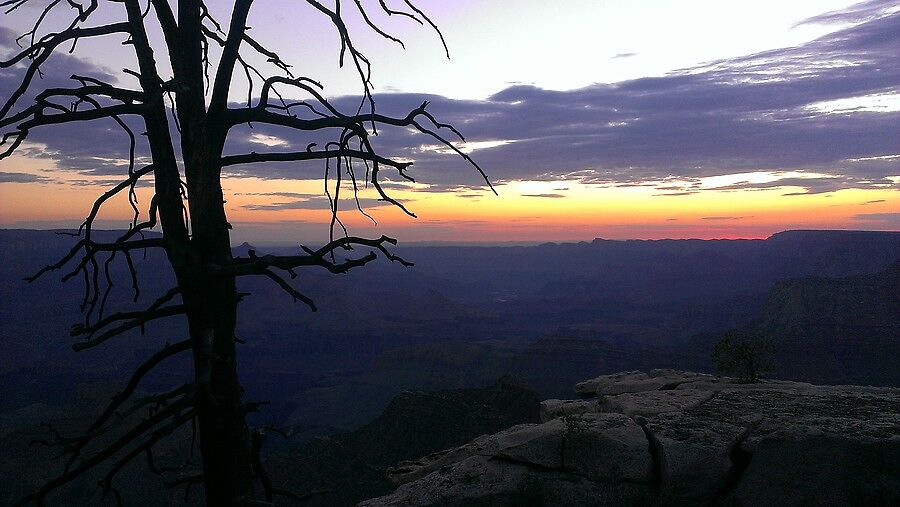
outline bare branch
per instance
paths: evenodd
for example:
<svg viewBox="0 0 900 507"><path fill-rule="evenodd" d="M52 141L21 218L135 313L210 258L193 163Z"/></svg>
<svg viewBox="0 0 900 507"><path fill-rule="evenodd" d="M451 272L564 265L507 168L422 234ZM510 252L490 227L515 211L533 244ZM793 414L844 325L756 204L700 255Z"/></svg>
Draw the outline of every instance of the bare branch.
<svg viewBox="0 0 900 507"><path fill-rule="evenodd" d="M113 399L91 426L91 430L101 427L116 410L134 393L143 377L164 360L181 352L190 350L191 344L189 339L166 346L154 354L134 370L128 382L123 390L116 394Z"/></svg>
<svg viewBox="0 0 900 507"><path fill-rule="evenodd" d="M376 239L369 239L347 236L332 241L315 251L305 247L301 247L306 253L301 255L287 256L278 255L252 256L248 258L240 257L234 259L232 266L224 270L237 276L257 274L264 274L270 268L275 268L290 272L299 267L314 266L322 267L335 274L344 273L355 267L362 266L377 258L375 252L371 251L363 257L346 259L339 262L330 260L331 254L339 249L351 250L356 246L364 246L377 249L389 260L398 262L407 268L413 264L392 253L386 248L385 244L396 245L396 240L386 236Z"/></svg>
<svg viewBox="0 0 900 507"><path fill-rule="evenodd" d="M234 66L238 58L239 49L246 30L246 23L252 0L237 0L234 4L229 31L219 63L210 101L210 111L222 112L226 107Z"/></svg>
<svg viewBox="0 0 900 507"><path fill-rule="evenodd" d="M123 390L117 393L103 411L85 432L84 437L70 450L71 456L66 467L71 466L79 456L84 447L89 443L91 436L102 428L116 412L134 393L143 377L164 360L181 352L189 350L191 345L190 340L185 340L171 345L167 345L162 349L154 354L135 369ZM180 388L175 391L179 394L184 394L187 389ZM166 398L156 398L152 401L169 399L169 393L165 393ZM139 407L145 405L145 401L134 406Z"/></svg>
<svg viewBox="0 0 900 507"><path fill-rule="evenodd" d="M385 32L379 27L371 21L366 10L360 0L354 0L358 10L368 26L379 35L391 41L396 43L405 49L405 44L399 39Z"/></svg>
<svg viewBox="0 0 900 507"><path fill-rule="evenodd" d="M320 160L343 157L350 157L372 161L376 161L382 164L397 168L405 169L414 163L396 161L368 152L349 149L337 149L333 150L292 152L251 153L247 154L224 156L219 160L222 167L234 165L248 164L264 162L291 162L315 160Z"/></svg>
<svg viewBox="0 0 900 507"><path fill-rule="evenodd" d="M77 324L72 327L70 331L70 336L78 336L86 334L89 337L99 330L117 321L134 319L140 317L146 313L155 311L160 308L163 304L169 301L176 295L180 293L180 289L174 288L159 298L149 307L143 311L131 312L120 312L109 316L89 326L81 324Z"/></svg>
<svg viewBox="0 0 900 507"><path fill-rule="evenodd" d="M293 297L294 301L300 301L306 304L313 312L317 311L317 307L312 300L295 289L285 280L277 274L268 269L264 269L262 274L274 281L277 284L286 292Z"/></svg>
<svg viewBox="0 0 900 507"><path fill-rule="evenodd" d="M444 48L447 59L450 59L449 49L442 33L436 24L421 10L415 6L411 0L405 0L406 4L419 16L427 22L438 35Z"/></svg>
<svg viewBox="0 0 900 507"><path fill-rule="evenodd" d="M159 238L152 238L127 242L105 243L99 243L86 239L79 240L60 260L53 264L41 268L38 272L31 276L24 278L28 282L33 282L46 273L60 269L73 259L77 253L83 249L88 252L74 272L66 275L65 280L69 279L79 269L85 265L94 253L101 251L122 251L154 247L158 247L165 248L165 243L163 239Z"/></svg>
<svg viewBox="0 0 900 507"><path fill-rule="evenodd" d="M267 58L267 61L282 70L288 77L293 77L290 69L291 65L287 64L278 54L273 51L266 48L249 35L245 33L243 39L248 45Z"/></svg>
<svg viewBox="0 0 900 507"><path fill-rule="evenodd" d="M173 12L168 0L149 0L148 7L151 5L156 13L159 24L165 38L167 47L170 48L169 54L174 66L179 63L178 53L174 49L178 47L178 26Z"/></svg>
<svg viewBox="0 0 900 507"><path fill-rule="evenodd" d="M95 336L91 335L89 339L73 344L72 348L77 352L94 347L113 337L135 328L142 327L148 322L167 317L186 313L186 306L181 304L164 307L150 311L121 313L116 315L114 320L119 320L123 319L122 315L129 315L130 319L115 327Z"/></svg>
<svg viewBox="0 0 900 507"><path fill-rule="evenodd" d="M153 431L147 439L139 445L135 447L124 456L113 464L110 470L100 482L103 487L105 492L112 490L112 482L116 475L130 462L137 457L153 448L154 445L164 438L172 434L180 427L187 422L193 419L196 415L194 411L188 411L177 417L173 417L170 423Z"/></svg>
<svg viewBox="0 0 900 507"><path fill-rule="evenodd" d="M421 25L424 23L414 15L404 11L399 11L389 8L385 1L386 0L379 0L380 7L388 16L397 15L409 18Z"/></svg>
<svg viewBox="0 0 900 507"><path fill-rule="evenodd" d="M79 88L48 88L39 93L36 97L36 101L40 102L54 96L64 96L79 97L83 98L92 95L100 95L125 102L131 103L143 100L144 96L142 92L104 85L85 85ZM73 75L71 79L80 79L77 76ZM82 77L81 79L87 79Z"/></svg>
<svg viewBox="0 0 900 507"><path fill-rule="evenodd" d="M71 28L58 33L45 36L37 43L25 49L7 60L0 61L0 68L10 68L28 57L34 59L26 70L20 85L10 96L0 109L0 118L4 118L12 107L27 90L35 74L39 72L40 67L60 44L71 40L108 35L116 33L128 33L128 23L115 23L107 25L87 28Z"/></svg>
<svg viewBox="0 0 900 507"><path fill-rule="evenodd" d="M180 398L184 395L192 396L196 386L193 384L184 384L177 388L161 393L154 394L141 397L130 403L128 408L122 409L116 411L117 416L123 419L149 406L153 406L152 410L157 410L162 406L169 404L171 399L176 398Z"/></svg>
<svg viewBox="0 0 900 507"><path fill-rule="evenodd" d="M25 131L37 127L82 121L87 121L124 115L141 115L147 110L144 106L136 104L121 104L119 105L111 105L98 108L46 115L42 114L36 115L30 120L24 122L19 125L19 129Z"/></svg>
<svg viewBox="0 0 900 507"><path fill-rule="evenodd" d="M344 58L347 53L350 55L361 81L363 85L363 97L359 107L358 112L362 110L364 104L368 100L370 110L374 112L375 108L375 103L371 93L371 65L368 59L355 47L348 30L341 16L340 9L340 2L335 2L335 10L333 11L324 6L316 0L306 0L307 3L330 18L339 35L341 44L341 50L339 58L339 65L343 66Z"/></svg>
<svg viewBox="0 0 900 507"><path fill-rule="evenodd" d="M82 475L89 470L102 463L133 442L142 435L149 431L159 424L170 418L189 420L183 413L186 399L179 403L175 403L155 413L133 427L109 445L86 459L77 467L68 471L48 482L36 492L28 495L13 505L19 506L34 502L41 504L44 498L52 491Z"/></svg>

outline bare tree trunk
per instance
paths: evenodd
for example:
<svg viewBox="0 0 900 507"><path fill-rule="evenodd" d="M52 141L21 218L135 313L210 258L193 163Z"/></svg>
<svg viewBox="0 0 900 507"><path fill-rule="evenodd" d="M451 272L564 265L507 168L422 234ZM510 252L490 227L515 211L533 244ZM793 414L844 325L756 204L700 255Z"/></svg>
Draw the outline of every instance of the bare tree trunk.
<svg viewBox="0 0 900 507"><path fill-rule="evenodd" d="M180 94L183 151L187 179L192 237L188 236L183 219L179 177L155 65L142 23L137 2L127 2L126 8L143 52L139 52L144 89L153 97L154 111L146 118L147 130L157 169L156 177L161 223L169 244L168 253L186 306L197 388L196 411L207 505L230 507L251 496L250 436L241 399L242 391L237 374L234 334L236 318L237 293L234 276L221 271L232 262L229 235L217 162L224 144L224 133L216 133L217 141L211 142L204 102L202 67L199 36L199 3L188 1L179 10L180 22L193 37L182 36L181 58L195 65L183 71L186 90Z"/></svg>
<svg viewBox="0 0 900 507"><path fill-rule="evenodd" d="M198 388L196 406L207 505L231 507L251 498L252 481L251 441L236 366L235 335L237 293L234 275L225 270L232 262L228 222L225 213L219 163L227 131L219 131L217 115L207 110L203 70L201 1L196 0L180 0L177 14L181 37L178 51L180 90L176 93L191 224L191 268L182 284L194 357L195 378ZM241 27L236 33L243 33L245 14L235 20ZM222 82L230 82L230 70L223 74ZM249 10L250 1L242 1L243 10Z"/></svg>
<svg viewBox="0 0 900 507"><path fill-rule="evenodd" d="M228 223L226 219L218 167L208 161L218 159L221 151L217 142L208 143L205 128L194 137L193 150L187 153L188 193L194 197L190 202L192 231L191 250L194 261L183 285L190 334L193 345L194 364L198 395L196 403L207 504L211 506L232 506L250 498L252 477L251 442L249 429L245 421L246 410L242 402L242 389L238 379L235 345L235 331L237 304L237 289L234 275L222 269L232 264Z"/></svg>
<svg viewBox="0 0 900 507"><path fill-rule="evenodd" d="M250 436L241 399L242 390L237 376L234 335L236 308L234 280L231 276L198 281L200 286L190 297L188 318L194 356L195 378L198 387L196 406L207 506L231 506L250 496L251 481Z"/></svg>
<svg viewBox="0 0 900 507"><path fill-rule="evenodd" d="M194 238L192 244L196 257L201 260L186 276L186 290L184 296L188 309L187 317L192 344L197 391L196 408L207 504L211 506L233 506L250 497L251 483L250 435L245 419L245 411L242 401L242 389L238 379L234 336L237 300L235 278L216 271L215 267L231 260L227 230L220 224L220 239L213 244Z"/></svg>

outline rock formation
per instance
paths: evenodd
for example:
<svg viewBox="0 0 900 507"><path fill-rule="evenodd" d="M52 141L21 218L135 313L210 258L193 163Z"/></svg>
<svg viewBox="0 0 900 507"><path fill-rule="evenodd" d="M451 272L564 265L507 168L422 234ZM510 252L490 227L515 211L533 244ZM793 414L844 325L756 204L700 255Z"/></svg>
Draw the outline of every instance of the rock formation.
<svg viewBox="0 0 900 507"><path fill-rule="evenodd" d="M900 389L853 386L818 386L797 382L767 381L756 384L740 384L732 379L668 369L603 376L577 385L578 400L545 400L541 407L541 424L524 424L478 438L465 445L400 464L388 472L392 481L399 486L391 495L365 501L360 506L511 505L900 505Z"/></svg>

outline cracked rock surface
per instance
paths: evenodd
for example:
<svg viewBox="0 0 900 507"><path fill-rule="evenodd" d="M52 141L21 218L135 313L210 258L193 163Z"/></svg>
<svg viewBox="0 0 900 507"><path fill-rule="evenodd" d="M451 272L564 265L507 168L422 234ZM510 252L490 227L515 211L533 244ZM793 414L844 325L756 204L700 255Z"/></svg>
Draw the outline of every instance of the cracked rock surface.
<svg viewBox="0 0 900 507"><path fill-rule="evenodd" d="M392 494L362 502L361 506L507 505L900 505L900 389L853 386L818 386L797 382L767 381L756 384L740 384L731 379L683 371L655 370L648 372L627 372L590 379L575 386L579 400L546 400L541 407L541 424L519 425L458 447L397 465L388 474L398 487Z"/></svg>

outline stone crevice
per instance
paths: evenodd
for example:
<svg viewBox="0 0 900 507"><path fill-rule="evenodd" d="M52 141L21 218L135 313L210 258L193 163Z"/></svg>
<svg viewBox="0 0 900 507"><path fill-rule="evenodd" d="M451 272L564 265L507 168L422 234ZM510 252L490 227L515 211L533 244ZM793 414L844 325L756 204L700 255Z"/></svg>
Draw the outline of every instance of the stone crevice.
<svg viewBox="0 0 900 507"><path fill-rule="evenodd" d="M728 456L731 463L731 467L721 488L715 494L711 503L713 505L717 505L736 489L742 478L752 459L752 452L741 447L753 428L746 428L732 445L728 452Z"/></svg>
<svg viewBox="0 0 900 507"><path fill-rule="evenodd" d="M648 426L645 418L639 416L632 419L641 428L647 440L648 446L648 450L651 460L651 473L650 484L656 494L660 491L662 483L663 471L663 457L661 454L661 447L652 431Z"/></svg>
<svg viewBox="0 0 900 507"><path fill-rule="evenodd" d="M526 460L518 459L512 456L497 454L489 458L490 460L521 465L533 470L545 472L559 472L564 471L568 473L572 473L574 475L580 475L573 471L567 470L563 467L555 467L541 464Z"/></svg>

